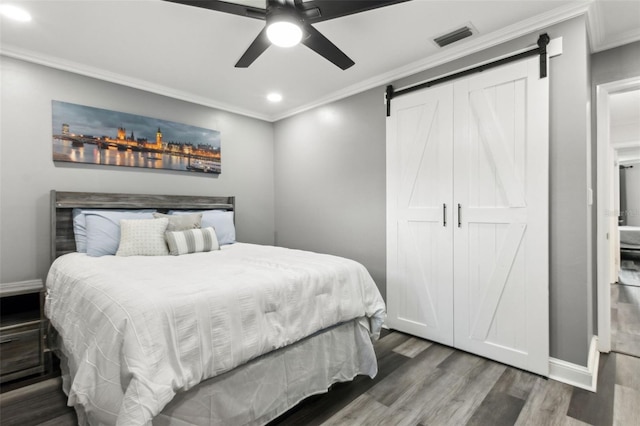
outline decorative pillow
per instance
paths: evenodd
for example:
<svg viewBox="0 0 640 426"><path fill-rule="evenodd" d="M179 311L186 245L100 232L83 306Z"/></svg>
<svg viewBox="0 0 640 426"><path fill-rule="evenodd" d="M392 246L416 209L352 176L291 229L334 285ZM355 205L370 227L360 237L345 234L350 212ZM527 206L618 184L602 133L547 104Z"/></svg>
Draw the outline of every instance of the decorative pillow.
<svg viewBox="0 0 640 426"><path fill-rule="evenodd" d="M120 243L116 255L119 256L157 256L168 255L168 250L165 241L164 234L170 221L166 218L160 218L156 219L124 219L120 221L121 234Z"/></svg>
<svg viewBox="0 0 640 426"><path fill-rule="evenodd" d="M205 211L201 211L202 215L201 228L214 227L220 245L225 245L234 243L236 238L236 234L234 222L234 212L221 210L209 210ZM170 210L168 215L181 215L195 213L195 211L188 211Z"/></svg>
<svg viewBox="0 0 640 426"><path fill-rule="evenodd" d="M167 231L179 231L191 229L200 229L201 227L202 213L196 213L180 215L168 215L160 213L153 213L153 218L166 218L170 221L167 227Z"/></svg>
<svg viewBox="0 0 640 426"><path fill-rule="evenodd" d="M86 253L87 238L86 229L86 220L84 210L77 208L72 209L73 224L74 236L76 244L76 251L82 253Z"/></svg>
<svg viewBox="0 0 640 426"><path fill-rule="evenodd" d="M169 247L169 253L172 255L179 255L191 253L212 251L220 249L215 230L211 227L187 230L181 231L167 231L165 234L166 240Z"/></svg>
<svg viewBox="0 0 640 426"><path fill-rule="evenodd" d="M72 211L74 235L76 246L76 251L82 253L87 253L87 237L86 214L94 213L107 215L114 214L127 213L128 217L126 218L151 218L150 214L154 213L156 210L152 209L132 210L116 210L86 209L74 208Z"/></svg>
<svg viewBox="0 0 640 426"><path fill-rule="evenodd" d="M154 219L152 214L156 210L85 210L82 215L85 221L86 239L86 253L90 256L114 255L117 251L120 240L120 220L125 219Z"/></svg>

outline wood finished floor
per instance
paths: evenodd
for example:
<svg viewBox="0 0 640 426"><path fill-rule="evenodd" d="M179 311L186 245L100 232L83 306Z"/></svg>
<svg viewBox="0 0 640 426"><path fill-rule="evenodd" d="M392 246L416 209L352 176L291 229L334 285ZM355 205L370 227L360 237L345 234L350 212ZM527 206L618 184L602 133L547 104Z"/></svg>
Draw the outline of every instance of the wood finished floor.
<svg viewBox="0 0 640 426"><path fill-rule="evenodd" d="M601 355L598 392L594 393L532 374L438 344L432 343L397 332L391 332L383 337L376 345L380 371L375 379L358 378L352 383L338 384L327 394L310 398L288 413L272 422L269 426L282 425L479 425L485 426L516 425L640 425L640 358L613 353Z"/></svg>
<svg viewBox="0 0 640 426"><path fill-rule="evenodd" d="M640 256L638 259L632 258L623 258L621 264L623 268L620 272L619 283L613 284L611 288L611 338L612 350L619 353L640 357Z"/></svg>
<svg viewBox="0 0 640 426"><path fill-rule="evenodd" d="M328 393L311 397L281 417L271 422L269 426L308 425L408 425L412 426L443 425L474 425L489 426L512 425L614 425L627 426L640 425L640 358L614 353L601 355L598 392L594 393L518 370L483 358L397 332L385 332L375 346L379 364L379 372L377 378L358 377L352 382L336 384ZM50 385L39 393L30 393L22 388L2 395L0 407L0 425L72 426L77 423L72 409L64 406L64 398L58 382Z"/></svg>

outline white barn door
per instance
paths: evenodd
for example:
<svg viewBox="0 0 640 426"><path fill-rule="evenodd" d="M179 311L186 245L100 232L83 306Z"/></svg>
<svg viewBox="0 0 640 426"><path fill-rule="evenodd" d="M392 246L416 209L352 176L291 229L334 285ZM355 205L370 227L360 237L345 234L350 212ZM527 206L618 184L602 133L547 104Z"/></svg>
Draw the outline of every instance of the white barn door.
<svg viewBox="0 0 640 426"><path fill-rule="evenodd" d="M453 271L452 258L453 250L451 234L453 218L452 194L453 184L453 87L449 85L405 95L392 104L392 119L387 122L387 241L388 245L387 268L388 283L387 294L388 313L387 324L392 328L404 331L431 340L453 346Z"/></svg>
<svg viewBox="0 0 640 426"><path fill-rule="evenodd" d="M549 318L548 295L549 272L548 263L548 195L549 177L548 154L548 78L539 78L539 63L536 57L455 82L455 97L454 200L460 207L454 237L455 347L543 375L548 375Z"/></svg>
<svg viewBox="0 0 640 426"><path fill-rule="evenodd" d="M393 100L387 126L387 296L389 327L452 346L546 376L548 372L549 325L548 286L548 184L548 78L539 78L538 57L483 72L456 82L406 94Z"/></svg>

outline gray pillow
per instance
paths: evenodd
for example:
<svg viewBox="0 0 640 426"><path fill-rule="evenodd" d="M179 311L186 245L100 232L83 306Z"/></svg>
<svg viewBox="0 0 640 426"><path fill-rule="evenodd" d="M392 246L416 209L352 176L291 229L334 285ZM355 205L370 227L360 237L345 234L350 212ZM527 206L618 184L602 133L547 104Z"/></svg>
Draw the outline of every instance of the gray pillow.
<svg viewBox="0 0 640 426"><path fill-rule="evenodd" d="M234 211L214 210L201 211L203 213L201 227L214 227L220 245L225 245L234 243L236 239L236 234L234 222ZM168 211L168 215L181 215L195 213L194 211L183 211L172 210Z"/></svg>
<svg viewBox="0 0 640 426"><path fill-rule="evenodd" d="M202 213L193 213L181 215L168 215L160 213L153 213L154 218L167 218L169 221L166 231L180 231L194 229L200 229L201 227Z"/></svg>

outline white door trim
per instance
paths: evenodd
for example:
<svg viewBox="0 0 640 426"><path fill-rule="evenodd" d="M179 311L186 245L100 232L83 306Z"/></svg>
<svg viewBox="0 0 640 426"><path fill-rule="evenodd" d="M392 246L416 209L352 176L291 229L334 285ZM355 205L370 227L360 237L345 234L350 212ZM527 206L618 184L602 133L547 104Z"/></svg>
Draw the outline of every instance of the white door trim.
<svg viewBox="0 0 640 426"><path fill-rule="evenodd" d="M611 347L611 307L609 274L610 276L610 246L607 237L610 215L616 209L609 204L609 197L605 195L610 191L612 186L611 147L609 135L610 114L609 107L609 99L612 94L640 89L640 76L625 79L596 86L597 156L597 208L596 212L597 220L596 240L597 248L597 261L598 351L610 353Z"/></svg>

